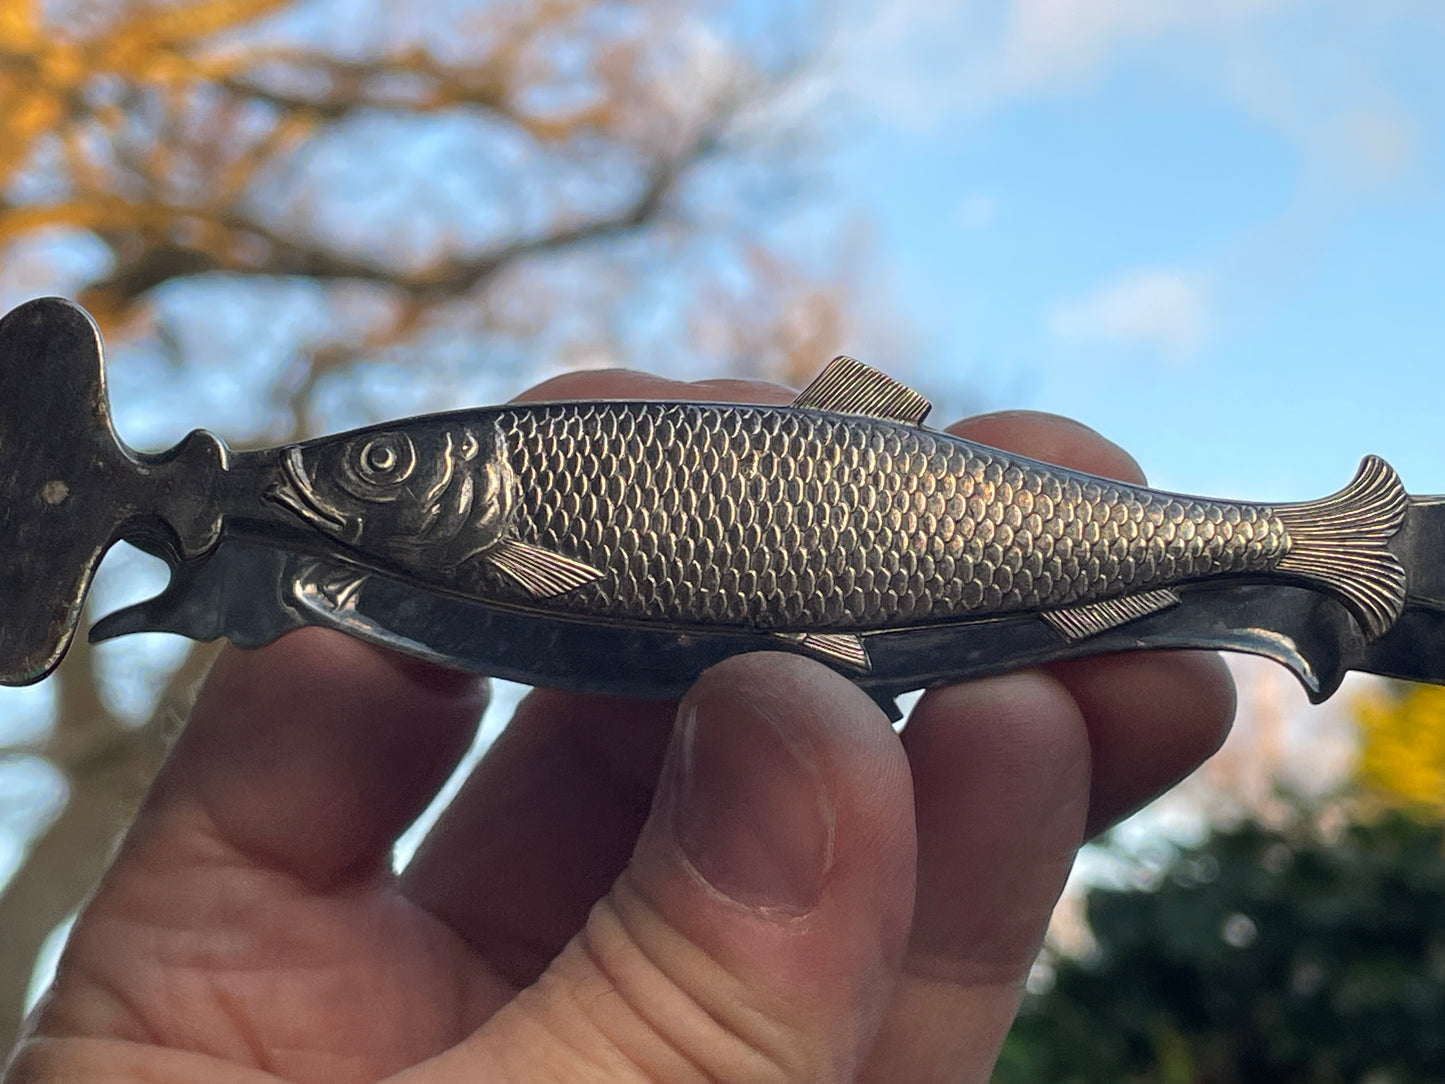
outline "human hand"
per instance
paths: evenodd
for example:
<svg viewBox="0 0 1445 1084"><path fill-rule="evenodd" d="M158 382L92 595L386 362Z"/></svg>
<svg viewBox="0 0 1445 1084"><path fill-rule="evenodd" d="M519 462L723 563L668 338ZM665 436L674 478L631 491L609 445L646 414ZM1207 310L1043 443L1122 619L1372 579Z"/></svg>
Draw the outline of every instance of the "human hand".
<svg viewBox="0 0 1445 1084"><path fill-rule="evenodd" d="M256 652L227 651L217 664L113 865L75 926L52 989L5 1080L13 1084L59 1081L229 1082L678 1081L986 1081L1078 844L1190 771L1219 744L1232 713L1232 687L1218 658L1183 652L1094 659L929 691L899 739L870 699L827 667L793 654L739 656L709 671L678 705L536 691L525 702L406 870L390 873L391 847L467 749L485 698L482 684L313 629ZM1132 460L1089 430L1050 416L1009 412L950 427L968 438L1121 479L1142 480ZM738 385L681 386L631 374L597 373L554 380L531 396L786 399L781 390Z"/></svg>

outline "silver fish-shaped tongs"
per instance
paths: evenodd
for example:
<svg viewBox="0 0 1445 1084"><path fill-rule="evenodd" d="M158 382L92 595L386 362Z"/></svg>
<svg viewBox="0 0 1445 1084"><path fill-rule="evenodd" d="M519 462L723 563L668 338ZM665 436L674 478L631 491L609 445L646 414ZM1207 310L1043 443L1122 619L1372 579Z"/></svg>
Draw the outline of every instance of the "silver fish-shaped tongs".
<svg viewBox="0 0 1445 1084"><path fill-rule="evenodd" d="M1316 702L1331 695L1347 670L1445 682L1445 497L1410 497L1386 462L1369 456L1349 486L1316 502L1268 505L1192 498L1098 478L988 448L922 426L929 404L914 391L851 359L838 358L787 407L687 402L565 402L500 406L422 417L273 449L236 453L202 430L161 455L136 454L119 441L110 422L98 329L79 307L47 298L15 309L0 325L0 683L33 683L55 668L75 631L91 575L108 547L121 538L167 561L173 577L160 596L104 617L89 631L92 641L147 630L259 646L298 626L321 625L455 667L544 686L634 695L677 696L708 666L736 653L772 648L810 655L853 679L887 708L904 691L1059 659L1136 649L1217 648L1265 654L1291 668Z"/></svg>

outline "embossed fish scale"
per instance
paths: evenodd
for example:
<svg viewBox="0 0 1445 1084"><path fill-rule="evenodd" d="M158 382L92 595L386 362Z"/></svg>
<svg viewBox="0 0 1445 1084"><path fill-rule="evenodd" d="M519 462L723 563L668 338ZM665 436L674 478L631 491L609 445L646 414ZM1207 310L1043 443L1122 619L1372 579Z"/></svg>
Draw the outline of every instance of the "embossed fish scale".
<svg viewBox="0 0 1445 1084"><path fill-rule="evenodd" d="M1184 497L1087 476L924 429L925 400L876 371L844 357L788 406L647 402L529 404L414 421L405 432L377 429L283 449L269 499L386 570L465 597L585 620L772 633L841 665L867 671L866 634L1034 612L1066 639L1081 639L1177 605L1176 588L1223 577L1283 576L1321 587L1347 602L1369 637L1388 629L1404 606L1404 572L1386 544L1405 515L1406 496L1392 470L1370 458L1350 487L1319 502L1274 506Z"/></svg>
<svg viewBox="0 0 1445 1084"><path fill-rule="evenodd" d="M1273 506L1171 495L1049 466L923 428L928 402L911 389L850 359L837 359L789 406L650 402L521 404L408 419L282 448L235 452L202 431L157 456L132 452L110 425L99 333L84 312L61 299L39 299L0 319L0 599L0 683L35 682L55 667L75 631L91 576L108 546L122 537L165 559L173 577L162 593L108 615L90 629L93 641L147 629L258 646L296 628L316 624L479 673L588 692L678 696L707 668L737 653L773 647L810 653L847 674L891 712L900 691L1093 653L1164 647L1210 647L1263 653L1290 667L1316 701L1330 695L1348 669L1445 682L1445 496L1409 496L1386 463L1371 456L1344 490L1314 502Z"/></svg>
<svg viewBox="0 0 1445 1084"><path fill-rule="evenodd" d="M1264 506L1179 499L1126 485L1105 484L905 425L781 408L662 404L599 403L578 409L562 406L506 411L498 418L522 495L515 523L521 541L584 561L602 575L551 603L569 612L691 623L735 623L782 630L857 630L1077 605L1217 574L1264 572L1275 568L1291 546L1284 520Z"/></svg>

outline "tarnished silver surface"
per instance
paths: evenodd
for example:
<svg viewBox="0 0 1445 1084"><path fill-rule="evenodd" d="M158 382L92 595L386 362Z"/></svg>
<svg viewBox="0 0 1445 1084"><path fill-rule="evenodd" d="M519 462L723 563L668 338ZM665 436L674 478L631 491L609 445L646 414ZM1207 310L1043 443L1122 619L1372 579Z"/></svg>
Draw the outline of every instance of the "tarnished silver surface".
<svg viewBox="0 0 1445 1084"><path fill-rule="evenodd" d="M1439 498L1409 498L1394 471L1372 456L1340 493L1302 504L1264 505L1186 497L1108 481L983 447L922 426L927 404L917 393L854 361L839 358L789 407L653 402L556 403L487 408L409 420L278 449L236 454L200 432L164 456L136 456L114 438L105 403L98 337L80 309L55 299L28 304L0 322L0 373L8 403L42 401L39 412L7 405L0 434L0 589L18 601L0 619L0 681L20 684L48 673L70 638L90 572L108 544L124 537L167 559L175 574L165 594L98 622L93 639L149 628L260 644L300 624L321 624L480 672L580 689L672 696L710 664L739 651L782 648L825 660L884 699L909 688L1070 656L1147 647L1218 647L1266 653L1292 667L1315 697L1327 695L1350 666L1433 680L1445 674L1439 643L1445 535Z"/></svg>
<svg viewBox="0 0 1445 1084"><path fill-rule="evenodd" d="M605 572L592 586L558 597L565 610L688 623L744 623L758 628L867 629L1060 607L1219 572L1267 571L1287 549L1284 525L1267 511L1247 506L1183 503L1146 491L1088 479L920 428L872 418L760 407L601 403L503 412L498 421L524 496L516 520L519 536L542 547L575 555Z"/></svg>
<svg viewBox="0 0 1445 1084"><path fill-rule="evenodd" d="M463 419L413 420L406 430L370 431L283 449L283 479L270 496L320 531L413 579L462 594L581 616L786 631L864 631L995 614L1050 611L1222 575L1256 575L1295 568L1306 575L1313 546L1319 581L1358 600L1362 620L1377 634L1397 616L1403 599L1403 575L1393 566L1383 576L1345 560L1334 576L1320 563L1374 524L1392 532L1403 513L1405 493L1388 465L1369 459L1357 485L1326 502L1276 508L1175 496L1080 475L891 419L760 406L604 402L516 407ZM575 578L547 591L514 572L506 561L509 540L570 561Z"/></svg>

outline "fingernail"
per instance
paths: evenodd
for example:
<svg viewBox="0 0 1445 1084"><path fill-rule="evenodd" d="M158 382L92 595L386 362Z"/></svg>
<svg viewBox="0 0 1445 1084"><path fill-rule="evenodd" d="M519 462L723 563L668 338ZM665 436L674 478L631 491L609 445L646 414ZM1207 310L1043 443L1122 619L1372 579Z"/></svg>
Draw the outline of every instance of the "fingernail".
<svg viewBox="0 0 1445 1084"><path fill-rule="evenodd" d="M818 765L803 737L787 734L764 711L739 699L704 698L692 706L682 723L673 761L672 827L680 849L697 874L717 893L747 908L801 915L819 902L832 859L835 812Z"/></svg>

